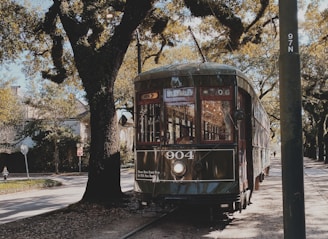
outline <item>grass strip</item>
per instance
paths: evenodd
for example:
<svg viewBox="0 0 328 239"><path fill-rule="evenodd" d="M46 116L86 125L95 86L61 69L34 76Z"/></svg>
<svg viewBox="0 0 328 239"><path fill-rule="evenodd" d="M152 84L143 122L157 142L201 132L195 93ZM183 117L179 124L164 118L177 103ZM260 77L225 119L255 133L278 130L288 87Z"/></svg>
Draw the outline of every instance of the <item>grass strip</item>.
<svg viewBox="0 0 328 239"><path fill-rule="evenodd" d="M14 180L0 181L0 195L5 194L12 193L34 189L40 189L53 187L62 185L62 183L58 181L50 179L25 179L23 180Z"/></svg>

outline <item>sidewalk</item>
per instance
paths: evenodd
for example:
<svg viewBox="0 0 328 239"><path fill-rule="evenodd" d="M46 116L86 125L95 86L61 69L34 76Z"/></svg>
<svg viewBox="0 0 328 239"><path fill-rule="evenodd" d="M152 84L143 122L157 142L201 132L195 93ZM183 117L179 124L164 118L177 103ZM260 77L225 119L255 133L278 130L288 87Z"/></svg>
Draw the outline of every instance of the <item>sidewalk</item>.
<svg viewBox="0 0 328 239"><path fill-rule="evenodd" d="M207 235L210 238L236 238L243 239L248 238L271 239L275 238L280 239L284 238L283 211L282 192L281 167L280 158L272 159L272 165L270 169L270 174L265 178L258 191L254 191L252 199L252 204L247 207L242 213L235 213L233 222L227 226L223 231L214 231ZM328 239L328 234L328 165L312 160L308 158L304 158L304 190L305 194L306 234L306 239Z"/></svg>
<svg viewBox="0 0 328 239"><path fill-rule="evenodd" d="M328 238L328 177L328 165L308 158L304 158L304 164L305 166L304 171L305 175L304 179L305 197L306 227L306 234L308 239L314 238L323 239Z"/></svg>

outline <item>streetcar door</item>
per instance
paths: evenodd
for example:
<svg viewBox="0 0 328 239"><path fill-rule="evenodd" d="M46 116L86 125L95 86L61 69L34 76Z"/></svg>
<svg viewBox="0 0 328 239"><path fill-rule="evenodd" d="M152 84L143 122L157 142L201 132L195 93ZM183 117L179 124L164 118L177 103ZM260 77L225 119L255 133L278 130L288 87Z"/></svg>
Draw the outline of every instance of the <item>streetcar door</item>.
<svg viewBox="0 0 328 239"><path fill-rule="evenodd" d="M152 91L150 92L142 92L137 95L137 101L135 118L136 120L136 133L135 137L136 141L136 147L135 172L136 181L150 182L159 180L160 154L158 150L160 145L161 135L161 110L160 91Z"/></svg>
<svg viewBox="0 0 328 239"><path fill-rule="evenodd" d="M244 118L238 121L238 130L239 128L238 136L239 166L239 170L240 190L243 191L253 188L253 177L252 146L252 141L251 118L251 97L245 92L239 89L237 106L238 110L242 110L244 113Z"/></svg>

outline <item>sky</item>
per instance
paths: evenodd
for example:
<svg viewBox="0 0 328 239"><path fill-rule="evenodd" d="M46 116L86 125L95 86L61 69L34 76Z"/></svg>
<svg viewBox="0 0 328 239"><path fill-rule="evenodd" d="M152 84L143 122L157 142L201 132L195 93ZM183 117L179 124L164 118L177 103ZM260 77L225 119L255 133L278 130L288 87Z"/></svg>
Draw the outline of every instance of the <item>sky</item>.
<svg viewBox="0 0 328 239"><path fill-rule="evenodd" d="M21 68L22 66L18 63L10 63L12 64L0 65L0 78L5 79L12 79L14 78L15 80L13 84L13 85L23 87L21 88L26 88L27 83L28 83L25 79L25 75L22 73Z"/></svg>

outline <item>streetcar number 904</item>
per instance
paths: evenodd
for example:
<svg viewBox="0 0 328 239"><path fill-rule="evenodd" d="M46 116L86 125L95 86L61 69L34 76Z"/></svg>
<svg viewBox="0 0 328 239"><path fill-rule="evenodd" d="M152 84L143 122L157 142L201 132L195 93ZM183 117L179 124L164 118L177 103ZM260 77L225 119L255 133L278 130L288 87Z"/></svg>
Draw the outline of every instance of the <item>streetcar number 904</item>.
<svg viewBox="0 0 328 239"><path fill-rule="evenodd" d="M192 160L190 159L194 159L194 151L168 151L165 153L165 157L170 160L175 159L181 159L186 158Z"/></svg>

